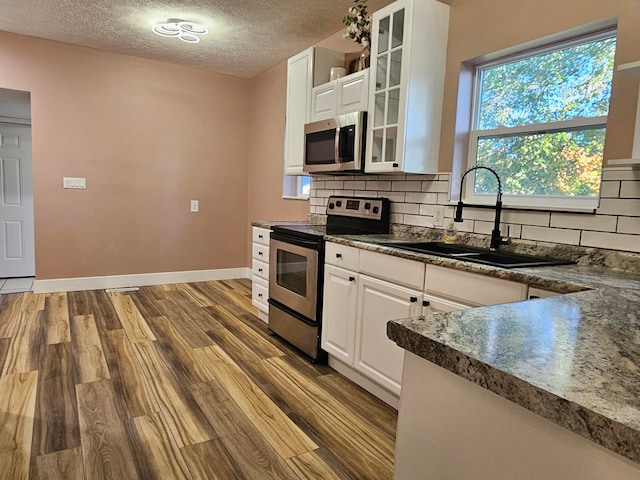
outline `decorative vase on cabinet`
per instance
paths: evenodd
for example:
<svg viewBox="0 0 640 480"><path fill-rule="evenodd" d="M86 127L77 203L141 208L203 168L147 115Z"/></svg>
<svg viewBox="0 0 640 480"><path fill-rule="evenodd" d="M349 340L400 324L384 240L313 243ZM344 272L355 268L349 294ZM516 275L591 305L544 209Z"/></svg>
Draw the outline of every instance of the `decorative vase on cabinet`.
<svg viewBox="0 0 640 480"><path fill-rule="evenodd" d="M415 173L424 174L437 173L448 31L449 6L435 0L399 0L373 14L370 84L368 108L370 116L367 138L367 152L365 171L372 173Z"/></svg>

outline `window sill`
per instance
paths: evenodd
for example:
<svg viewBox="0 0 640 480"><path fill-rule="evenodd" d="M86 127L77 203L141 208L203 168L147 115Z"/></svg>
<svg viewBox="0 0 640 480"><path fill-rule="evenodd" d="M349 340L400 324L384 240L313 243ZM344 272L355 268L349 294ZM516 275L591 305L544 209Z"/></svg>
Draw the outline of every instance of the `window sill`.
<svg viewBox="0 0 640 480"><path fill-rule="evenodd" d="M302 200L307 201L309 200L309 196L290 196L284 195L280 198L287 200Z"/></svg>

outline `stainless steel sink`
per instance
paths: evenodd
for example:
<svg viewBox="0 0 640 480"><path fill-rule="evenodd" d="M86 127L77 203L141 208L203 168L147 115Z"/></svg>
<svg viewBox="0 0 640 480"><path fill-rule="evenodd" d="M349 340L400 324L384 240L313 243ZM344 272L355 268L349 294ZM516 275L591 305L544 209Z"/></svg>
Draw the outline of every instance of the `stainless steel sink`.
<svg viewBox="0 0 640 480"><path fill-rule="evenodd" d="M485 248L473 247L464 245L448 244L441 242L387 242L382 245L410 251L451 258L477 263L506 268L559 265L571 264L576 262L565 260L518 254L501 251L493 251Z"/></svg>

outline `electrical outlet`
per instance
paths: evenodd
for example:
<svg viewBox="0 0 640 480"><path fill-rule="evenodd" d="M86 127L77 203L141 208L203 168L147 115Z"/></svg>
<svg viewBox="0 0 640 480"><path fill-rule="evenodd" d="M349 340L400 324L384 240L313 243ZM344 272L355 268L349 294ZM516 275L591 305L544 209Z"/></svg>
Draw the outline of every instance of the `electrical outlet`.
<svg viewBox="0 0 640 480"><path fill-rule="evenodd" d="M433 226L437 226L441 227L444 226L444 206L435 206L433 212L434 213L433 220Z"/></svg>
<svg viewBox="0 0 640 480"><path fill-rule="evenodd" d="M191 200L190 210L192 213L196 213L199 212L199 201L197 200Z"/></svg>

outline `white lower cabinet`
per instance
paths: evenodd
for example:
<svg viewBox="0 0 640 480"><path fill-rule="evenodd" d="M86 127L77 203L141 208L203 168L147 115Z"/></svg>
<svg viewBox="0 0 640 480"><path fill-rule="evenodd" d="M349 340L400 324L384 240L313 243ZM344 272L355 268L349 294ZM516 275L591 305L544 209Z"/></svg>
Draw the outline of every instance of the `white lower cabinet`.
<svg viewBox="0 0 640 480"><path fill-rule="evenodd" d="M266 323L268 320L268 309L269 311L268 298L269 260L269 250L270 230L265 228L257 227L252 227L252 303L258 310L258 317Z"/></svg>
<svg viewBox="0 0 640 480"><path fill-rule="evenodd" d="M527 285L481 275L422 263L416 261L329 242L326 246L323 311L321 346L328 353L331 366L392 406L397 407L403 373L404 351L387 337L387 323L392 320L443 312L450 312L472 307L517 301L527 299Z"/></svg>
<svg viewBox="0 0 640 480"><path fill-rule="evenodd" d="M358 273L331 265L325 265L324 282L323 325L321 336L321 345L323 350L348 365L352 365L355 351L355 326L358 295Z"/></svg>
<svg viewBox="0 0 640 480"><path fill-rule="evenodd" d="M356 317L356 332L354 368L396 395L400 395L403 366L404 350L387 337L387 323L391 320L421 315L422 303L422 292L397 285L365 275L360 275L358 290L358 307Z"/></svg>

